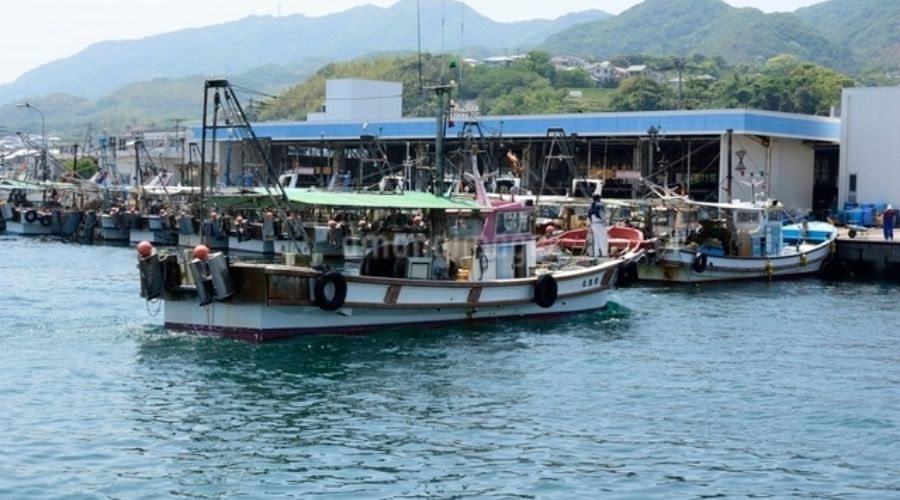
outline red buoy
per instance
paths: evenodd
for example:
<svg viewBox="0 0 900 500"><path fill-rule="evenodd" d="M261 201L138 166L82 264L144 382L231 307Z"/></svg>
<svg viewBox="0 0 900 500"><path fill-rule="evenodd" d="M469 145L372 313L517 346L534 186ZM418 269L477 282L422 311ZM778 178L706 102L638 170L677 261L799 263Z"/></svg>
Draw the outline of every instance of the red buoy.
<svg viewBox="0 0 900 500"><path fill-rule="evenodd" d="M193 257L200 260L205 260L208 258L210 251L208 247L204 245L197 245L193 250Z"/></svg>
<svg viewBox="0 0 900 500"><path fill-rule="evenodd" d="M140 257L147 257L151 255L154 249L153 245L148 241L142 241L137 244L137 250Z"/></svg>

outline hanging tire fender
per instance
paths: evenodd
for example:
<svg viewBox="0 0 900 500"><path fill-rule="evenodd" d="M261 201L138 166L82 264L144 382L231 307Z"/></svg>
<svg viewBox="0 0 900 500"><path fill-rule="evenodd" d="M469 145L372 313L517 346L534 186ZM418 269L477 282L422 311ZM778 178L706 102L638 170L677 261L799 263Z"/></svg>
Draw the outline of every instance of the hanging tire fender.
<svg viewBox="0 0 900 500"><path fill-rule="evenodd" d="M27 211L24 217L26 221L27 222L32 223L39 218L36 210L30 210L28 211Z"/></svg>
<svg viewBox="0 0 900 500"><path fill-rule="evenodd" d="M45 227L49 227L52 223L52 218L50 214L46 214L42 216L41 216L39 220L40 220L40 224Z"/></svg>
<svg viewBox="0 0 900 500"><path fill-rule="evenodd" d="M708 258L706 254L701 252L697 252L694 257L692 263L692 268L695 272L700 273L704 272L706 270L708 263Z"/></svg>
<svg viewBox="0 0 900 500"><path fill-rule="evenodd" d="M622 262L618 267L618 272L616 282L616 286L619 287L624 288L633 286L638 280L638 267L636 262L632 261Z"/></svg>
<svg viewBox="0 0 900 500"><path fill-rule="evenodd" d="M544 274L539 276L534 285L534 300L537 305L542 308L548 308L554 305L558 295L558 285L554 277L550 274Z"/></svg>
<svg viewBox="0 0 900 500"><path fill-rule="evenodd" d="M316 277L314 288L314 301L317 306L326 311L334 311L342 307L345 301L347 293L347 285L346 280L342 274L336 271L330 271ZM329 295L329 288L332 290Z"/></svg>

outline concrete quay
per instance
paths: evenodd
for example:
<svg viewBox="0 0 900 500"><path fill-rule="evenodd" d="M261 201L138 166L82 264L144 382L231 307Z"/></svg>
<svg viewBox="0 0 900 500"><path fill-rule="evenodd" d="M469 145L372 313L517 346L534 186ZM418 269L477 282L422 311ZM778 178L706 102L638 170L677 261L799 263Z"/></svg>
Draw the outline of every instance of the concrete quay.
<svg viewBox="0 0 900 500"><path fill-rule="evenodd" d="M882 278L892 280L900 280L900 240L886 241L881 227L870 227L862 228L854 225L853 227L839 227L839 235L836 245L836 254L835 258L829 267L829 274L852 278ZM900 231L896 231L896 238L900 238Z"/></svg>

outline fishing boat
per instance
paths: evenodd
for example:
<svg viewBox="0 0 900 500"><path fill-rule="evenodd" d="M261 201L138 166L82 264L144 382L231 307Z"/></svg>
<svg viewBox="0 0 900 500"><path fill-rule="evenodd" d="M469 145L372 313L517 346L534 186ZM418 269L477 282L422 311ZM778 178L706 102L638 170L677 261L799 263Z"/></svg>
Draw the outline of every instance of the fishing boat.
<svg viewBox="0 0 900 500"><path fill-rule="evenodd" d="M614 254L632 254L645 252L653 246L654 241L646 239L640 229L624 225L617 224L607 227L608 243L607 253ZM587 253L589 246L589 233L586 226L574 229L566 230L547 234L538 241L538 248L550 248L554 246L578 255Z"/></svg>
<svg viewBox="0 0 900 500"><path fill-rule="evenodd" d="M357 333L399 326L427 326L509 319L549 319L604 309L620 268L627 262L626 257L580 258L564 263L537 266L536 243L530 229L534 210L528 205L513 203L497 206L485 206L422 193L374 195L304 191L288 194L295 203L331 204L342 207L359 206L378 211L415 210L448 229L461 227L450 221L464 213L467 220L483 218L479 238L472 240L464 233L400 231L386 234L358 268L316 267L230 261L226 256L198 247L189 263L178 262L178 255L161 255L146 242L139 245L142 293L148 300L162 302L166 328L261 341L315 333ZM192 283L180 280L186 263Z"/></svg>
<svg viewBox="0 0 900 500"><path fill-rule="evenodd" d="M78 186L69 183L10 179L2 179L0 183L0 193L5 201L0 208L0 216L5 222L5 231L10 234L33 236L59 234L63 227L72 225L76 227L80 222L80 211L75 219L72 210L63 210L63 202L69 205L78 193Z"/></svg>
<svg viewBox="0 0 900 500"><path fill-rule="evenodd" d="M653 221L659 244L638 267L639 280L678 283L698 283L735 280L787 278L814 275L822 269L834 253L838 231L831 223L816 221L803 221L785 225L782 221L783 206L773 201L718 203L700 202L683 198L675 200L667 200L666 205L653 210Z"/></svg>

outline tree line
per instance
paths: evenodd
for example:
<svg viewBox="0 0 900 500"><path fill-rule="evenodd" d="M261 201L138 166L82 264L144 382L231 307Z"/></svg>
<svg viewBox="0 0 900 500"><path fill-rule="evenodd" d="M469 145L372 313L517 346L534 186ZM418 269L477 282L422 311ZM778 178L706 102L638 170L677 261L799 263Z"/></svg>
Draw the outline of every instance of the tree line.
<svg viewBox="0 0 900 500"><path fill-rule="evenodd" d="M307 112L318 111L324 100L325 81L330 78L360 78L400 81L404 84L404 116L433 116L436 102L428 87L435 84L456 83L455 101L462 103L477 103L481 115L511 115L524 114L742 108L827 116L840 102L842 89L855 85L850 77L825 67L787 55L780 55L759 63L728 66L721 57L679 57L627 56L610 59L612 65L620 67L641 64L646 68L639 74L626 77L605 88L592 80L588 72L580 68L557 69L547 52L532 51L503 65L462 64L448 56L412 55L385 56L328 65L307 81L290 89L276 99L262 102L253 118L262 120L304 119Z"/></svg>

